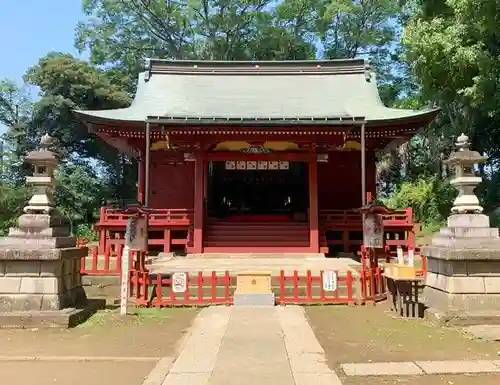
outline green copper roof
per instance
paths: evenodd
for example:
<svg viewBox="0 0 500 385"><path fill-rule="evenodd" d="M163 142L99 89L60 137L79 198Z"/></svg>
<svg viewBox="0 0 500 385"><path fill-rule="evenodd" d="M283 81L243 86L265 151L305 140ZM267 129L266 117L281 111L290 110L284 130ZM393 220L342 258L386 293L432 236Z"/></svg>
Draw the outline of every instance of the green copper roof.
<svg viewBox="0 0 500 385"><path fill-rule="evenodd" d="M198 61L168 61L150 60L147 71L140 74L135 98L130 107L121 109L90 111L75 111L83 120L143 122L149 119L160 119L167 122L192 121L215 122L298 122L307 121L312 123L338 121L348 122L398 120L427 115L434 116L435 110L420 111L386 108L380 99L374 75L364 60L347 60L313 61L232 62Z"/></svg>

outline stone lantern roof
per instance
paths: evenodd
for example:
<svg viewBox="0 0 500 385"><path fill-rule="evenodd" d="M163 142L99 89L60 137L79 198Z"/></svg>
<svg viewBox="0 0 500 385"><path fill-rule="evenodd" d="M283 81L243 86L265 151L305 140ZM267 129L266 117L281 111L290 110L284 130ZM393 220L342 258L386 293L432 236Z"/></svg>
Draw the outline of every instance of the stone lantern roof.
<svg viewBox="0 0 500 385"><path fill-rule="evenodd" d="M458 165L463 164L461 165L467 166L484 163L488 158L483 156L477 151L470 150L469 145L469 137L462 133L457 139L456 145L456 151L450 154L450 156L444 163L451 166Z"/></svg>
<svg viewBox="0 0 500 385"><path fill-rule="evenodd" d="M57 166L60 161L59 155L51 150L50 149L54 143L53 138L46 134L41 137L39 148L28 153L25 158L26 162L34 165L37 164L47 164Z"/></svg>

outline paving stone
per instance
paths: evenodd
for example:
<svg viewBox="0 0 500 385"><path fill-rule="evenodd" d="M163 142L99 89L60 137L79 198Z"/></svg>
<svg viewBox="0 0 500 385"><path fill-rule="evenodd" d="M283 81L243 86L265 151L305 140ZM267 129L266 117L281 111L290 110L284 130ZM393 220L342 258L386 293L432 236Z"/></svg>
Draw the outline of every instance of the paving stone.
<svg viewBox="0 0 500 385"><path fill-rule="evenodd" d="M222 371L214 373L209 382L209 385L226 385L230 384L245 385L294 385L294 380L290 371L285 371L277 369L277 368L264 371L260 370L252 369L254 370L236 371Z"/></svg>
<svg viewBox="0 0 500 385"><path fill-rule="evenodd" d="M293 379L280 325L274 308L264 307L235 307L233 311L217 357L217 362L210 381L210 385L223 385L234 382L236 378L239 385L262 384L293 385Z"/></svg>
<svg viewBox="0 0 500 385"><path fill-rule="evenodd" d="M276 310L281 327L283 331L285 343L288 353L289 354L316 353L322 354L324 351L314 334L306 318L305 317L303 308L296 306L288 306L284 307L277 307Z"/></svg>
<svg viewBox="0 0 500 385"><path fill-rule="evenodd" d="M423 371L416 365L412 362L383 362L381 363L354 363L342 364L341 366L345 374L349 376L380 376L403 375L416 375L423 374Z"/></svg>
<svg viewBox="0 0 500 385"><path fill-rule="evenodd" d="M165 379L161 385L205 385L209 384L210 374L208 373L170 373Z"/></svg>
<svg viewBox="0 0 500 385"><path fill-rule="evenodd" d="M476 325L470 326L465 328L465 331L475 337L475 338L482 339L489 341L500 341L500 325Z"/></svg>
<svg viewBox="0 0 500 385"><path fill-rule="evenodd" d="M293 373L310 373L327 374L331 373L331 370L326 363L326 360L324 354L312 353L304 353L302 354L290 354L289 356L290 366Z"/></svg>
<svg viewBox="0 0 500 385"><path fill-rule="evenodd" d="M203 309L196 318L191 331L191 334L185 344L181 353L171 369L171 373L209 373L213 371L221 343L231 315L231 308L217 307Z"/></svg>
<svg viewBox="0 0 500 385"><path fill-rule="evenodd" d="M142 384L143 385L162 385L171 368L174 360L170 357L165 357L158 361L158 362L148 375Z"/></svg>
<svg viewBox="0 0 500 385"><path fill-rule="evenodd" d="M473 373L479 373L496 372L500 371L499 367L494 362L485 360L479 360L475 361L420 361L414 362L427 374L450 374Z"/></svg>
<svg viewBox="0 0 500 385"><path fill-rule="evenodd" d="M311 373L299 373L294 375L295 385L342 385L342 383L337 375L334 373L327 374L323 373L319 373L315 374Z"/></svg>

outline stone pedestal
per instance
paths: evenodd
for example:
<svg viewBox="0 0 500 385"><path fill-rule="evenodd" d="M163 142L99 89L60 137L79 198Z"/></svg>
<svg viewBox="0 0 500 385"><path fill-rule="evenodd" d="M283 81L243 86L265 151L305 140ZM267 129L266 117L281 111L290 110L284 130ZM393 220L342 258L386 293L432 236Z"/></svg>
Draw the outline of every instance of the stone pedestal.
<svg viewBox="0 0 500 385"><path fill-rule="evenodd" d="M11 248L5 247L5 238L0 244L0 312L25 311L53 311L85 303L86 297L82 284L80 271L81 259L89 251L85 248L63 248L59 249L53 248Z"/></svg>
<svg viewBox="0 0 500 385"><path fill-rule="evenodd" d="M444 228L433 238L431 246L422 248L422 254L427 257L427 273L423 298L424 304L429 307L430 312L444 321L457 324L471 324L487 322L500 322L500 241L498 229L489 227L489 218L481 214L457 214L449 216L448 227Z"/></svg>

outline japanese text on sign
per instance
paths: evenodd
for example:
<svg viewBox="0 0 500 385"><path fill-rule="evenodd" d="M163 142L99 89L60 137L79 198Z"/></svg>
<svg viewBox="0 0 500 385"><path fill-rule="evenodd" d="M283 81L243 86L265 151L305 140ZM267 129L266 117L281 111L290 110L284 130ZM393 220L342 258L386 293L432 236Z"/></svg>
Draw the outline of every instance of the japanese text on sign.
<svg viewBox="0 0 500 385"><path fill-rule="evenodd" d="M334 271L325 271L323 274L323 283L322 281L324 291L328 291L332 292L337 290L337 273Z"/></svg>
<svg viewBox="0 0 500 385"><path fill-rule="evenodd" d="M187 289L187 274L183 272L178 272L173 274L172 279L172 291L175 293L184 293Z"/></svg>

